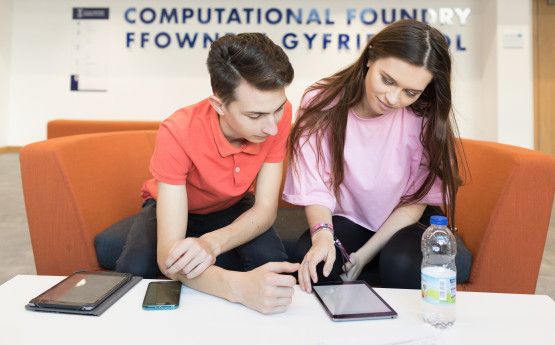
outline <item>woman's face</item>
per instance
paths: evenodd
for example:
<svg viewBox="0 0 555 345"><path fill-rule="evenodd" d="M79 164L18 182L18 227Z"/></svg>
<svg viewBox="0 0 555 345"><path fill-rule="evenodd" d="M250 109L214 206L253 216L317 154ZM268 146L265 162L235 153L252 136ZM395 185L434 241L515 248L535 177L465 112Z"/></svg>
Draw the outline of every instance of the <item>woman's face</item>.
<svg viewBox="0 0 555 345"><path fill-rule="evenodd" d="M402 60L394 57L388 57L379 59L373 62L368 62L369 69L365 79L365 90L366 96L362 101L357 111L357 115L364 118L370 118L377 117L397 108L407 107L416 101L433 78L432 73L423 67L417 67Z"/></svg>

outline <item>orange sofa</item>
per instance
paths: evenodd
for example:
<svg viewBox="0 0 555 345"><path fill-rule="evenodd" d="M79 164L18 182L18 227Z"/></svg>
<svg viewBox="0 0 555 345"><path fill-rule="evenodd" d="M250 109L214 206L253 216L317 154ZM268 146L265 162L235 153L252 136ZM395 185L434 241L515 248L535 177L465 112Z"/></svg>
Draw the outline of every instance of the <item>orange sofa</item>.
<svg viewBox="0 0 555 345"><path fill-rule="evenodd" d="M139 212L141 201L139 190L143 182L150 177L148 166L155 142L156 130L82 134L55 138L27 145L20 152L23 188L30 232L37 273L43 275L67 275L76 270L100 270L94 246L94 237L115 222ZM458 285L458 290L533 294L535 290L552 208L555 188L555 158L535 151L496 143L462 139L472 177L458 193L456 217L459 234L473 255L473 263L468 283ZM281 201L276 227L285 242L293 242L307 226L302 210Z"/></svg>
<svg viewBox="0 0 555 345"><path fill-rule="evenodd" d="M157 130L160 124L160 121L109 121L87 120L74 120L58 119L47 122L47 138L51 139L59 137L74 135L104 132L109 132L135 130Z"/></svg>

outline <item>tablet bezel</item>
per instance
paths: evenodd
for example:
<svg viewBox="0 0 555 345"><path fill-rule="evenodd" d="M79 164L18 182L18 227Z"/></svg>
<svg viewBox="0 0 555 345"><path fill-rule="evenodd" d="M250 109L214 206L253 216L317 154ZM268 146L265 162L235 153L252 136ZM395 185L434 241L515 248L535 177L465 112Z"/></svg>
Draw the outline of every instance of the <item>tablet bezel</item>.
<svg viewBox="0 0 555 345"><path fill-rule="evenodd" d="M44 308L57 308L73 310L82 310L87 311L92 310L105 300L118 289L127 283L132 277L132 275L127 273L107 272L81 271L72 274L60 282L31 300L29 303L37 307ZM113 285L110 289L106 291L94 301L92 303L72 302L54 299L44 298L49 294L58 289L65 287L68 291L76 287L74 283L70 283L71 287L65 286L75 278L75 276L82 276L81 280L91 275L98 276L103 276L120 277L121 279Z"/></svg>
<svg viewBox="0 0 555 345"><path fill-rule="evenodd" d="M396 311L369 285L364 281L359 280L355 281L347 281L325 282L313 284L313 291L319 302L330 318L334 321L366 320L396 318L398 315ZM389 311L390 312L373 312L367 313L345 314L333 314L314 287L315 286L333 286L340 285L365 285L369 290L373 294L378 298Z"/></svg>

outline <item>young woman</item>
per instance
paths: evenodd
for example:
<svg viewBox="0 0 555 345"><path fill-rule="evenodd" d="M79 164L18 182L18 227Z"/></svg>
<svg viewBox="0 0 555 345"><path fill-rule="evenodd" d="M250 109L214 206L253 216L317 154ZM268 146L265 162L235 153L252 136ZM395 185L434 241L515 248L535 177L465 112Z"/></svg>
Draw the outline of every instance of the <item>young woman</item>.
<svg viewBox="0 0 555 345"><path fill-rule="evenodd" d="M304 206L310 230L302 235L296 246L297 261L302 263L298 273L300 288L310 293L312 283L324 280L362 279L373 285L402 288L420 288L421 238L432 214L441 214L441 208L432 205L444 205L453 221L456 191L460 180L458 169L459 163L455 134L456 129L451 102L451 60L446 38L437 30L416 20L403 20L391 24L372 38L357 61L349 67L311 86L304 94L296 123L290 135L290 164L283 196L285 201Z"/></svg>

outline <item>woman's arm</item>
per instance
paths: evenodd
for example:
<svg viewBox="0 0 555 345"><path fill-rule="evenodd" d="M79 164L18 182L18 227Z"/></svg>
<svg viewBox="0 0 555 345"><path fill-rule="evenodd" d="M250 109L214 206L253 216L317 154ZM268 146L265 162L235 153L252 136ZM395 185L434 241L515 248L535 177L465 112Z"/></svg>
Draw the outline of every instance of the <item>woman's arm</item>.
<svg viewBox="0 0 555 345"><path fill-rule="evenodd" d="M420 219L427 205L423 204L412 204L410 205L402 206L394 210L384 223L378 230L375 235L370 238L359 250L351 254L350 259L351 262L347 264L347 273L344 279L353 280L357 279L364 266L370 262L381 250L394 234L405 227L415 223Z"/></svg>
<svg viewBox="0 0 555 345"><path fill-rule="evenodd" d="M323 274L327 277L330 273L335 260L335 255L334 238L332 232L325 229L315 232L311 239L312 241L312 246L305 256L298 272L299 284L302 291L311 292L311 277L314 284L318 281L316 269L316 265L323 261L325 262L323 270ZM327 207L320 205L309 205L304 208L308 223L311 229L318 223L325 223L332 224L332 213Z"/></svg>

